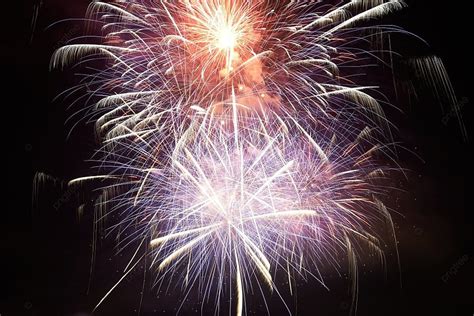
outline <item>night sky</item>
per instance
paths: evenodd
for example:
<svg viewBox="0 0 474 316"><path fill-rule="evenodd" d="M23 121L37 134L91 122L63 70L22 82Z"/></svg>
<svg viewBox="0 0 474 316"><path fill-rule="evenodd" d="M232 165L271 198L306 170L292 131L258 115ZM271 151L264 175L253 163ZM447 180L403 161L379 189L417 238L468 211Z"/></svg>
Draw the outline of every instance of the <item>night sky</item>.
<svg viewBox="0 0 474 316"><path fill-rule="evenodd" d="M74 112L63 98L55 99L58 94L77 83L73 70L49 71L49 63L53 50L83 33L83 23L75 20L51 26L55 22L69 18L82 18L89 0L40 0L15 3L15 8L3 10L5 37L2 46L2 79L4 90L2 94L2 134L4 141L4 169L8 175L2 186L4 193L2 213L2 291L0 316L21 315L82 316L91 315L92 309L121 276L130 254L126 251L117 255L113 236L100 241L91 284L89 278L91 266L92 214L86 211L79 220L76 210L78 200L90 202L91 191L78 192L65 187L68 180L87 174L92 164L87 162L97 147L93 124L79 123L77 117L65 122ZM402 192L394 193L388 202L399 214L393 213L399 245L401 270L397 266L393 251L389 251L386 272L369 259L361 269L358 315L474 315L473 273L474 269L472 201L468 195L469 180L472 169L471 140L463 139L456 119L442 108L435 98L420 88L419 99L408 103L408 95L402 96L399 101L392 100L403 112L388 111L388 118L399 128L394 137L409 150L400 153L399 164L407 170L407 179L393 179ZM420 36L430 44L429 48L411 41L399 39L396 45L405 56L418 56L433 53L442 58L452 79L468 133L471 138L473 93L472 77L471 16L466 3L448 2L439 5L429 0L408 1L410 8L388 20ZM143 266L139 266L93 315L137 315L141 305L140 315L175 315L182 296L179 287L157 293L148 280L143 286ZM306 316L349 315L351 302L347 277L328 270L326 282L331 292L314 282L298 282L297 296L286 298L294 315ZM201 306L198 296L193 295L183 305L180 315L201 315ZM247 298L249 315L266 315L260 296ZM271 315L288 315L276 294L268 297ZM52 177L46 185L38 188L34 199L33 179L39 171ZM33 31L31 20L37 4L40 8L36 25ZM211 316L214 306L208 303L202 314ZM221 315L228 315L228 307L225 303Z"/></svg>

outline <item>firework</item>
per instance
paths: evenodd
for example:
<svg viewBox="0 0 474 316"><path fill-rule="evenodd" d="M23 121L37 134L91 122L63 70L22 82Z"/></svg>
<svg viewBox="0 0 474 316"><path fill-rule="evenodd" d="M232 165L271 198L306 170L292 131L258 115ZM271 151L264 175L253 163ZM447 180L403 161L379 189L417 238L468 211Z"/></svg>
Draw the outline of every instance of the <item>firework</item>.
<svg viewBox="0 0 474 316"><path fill-rule="evenodd" d="M260 289L264 286L279 293L272 276L279 270L287 274L291 291L293 278L311 276L324 285L320 267L326 264L338 266L337 253L347 253L352 273L357 271L357 245L362 241L383 256L375 228L381 222L391 222L390 215L378 198L385 192L379 181L390 170L377 165L376 154L391 155L389 124L377 99L369 94L378 87L356 83L361 68L375 58L369 49L370 38L383 41L381 34L403 31L393 26L360 26L367 22L404 7L402 1L356 0L340 6L277 1L192 0L171 2L135 1L94 2L89 9L89 17L103 33L102 42L95 44L73 44L60 48L53 57L52 66L61 67L75 60L103 61L106 69L86 77L84 85L97 101L86 115L97 122L98 133L103 136L100 163L104 174L77 179L73 183L94 179L112 179L114 184L104 188L100 207L108 206L108 213L120 210L123 228L134 227L135 231L123 243L139 239L147 242L158 274L157 285L170 280L176 270L186 271L180 282L186 290L197 289L209 300L211 289L217 289L216 306L224 294L225 278L231 276L237 295L236 315L245 312L245 294L255 279Z"/></svg>
<svg viewBox="0 0 474 316"><path fill-rule="evenodd" d="M151 242L153 261L160 273L160 282L169 281L176 271L184 271L179 283L186 287L203 289L203 296L207 301L213 288L219 292L215 302L218 307L229 274L235 281L231 286L237 289L237 314L241 314L245 302L244 295L256 279L262 292L262 286L278 292L272 276L278 269L287 274L291 291L293 277L313 277L324 286L324 277L319 270L327 264L337 266L338 253L347 252L354 261L357 256L353 246L363 242L370 244L384 261L375 228L391 218L374 196L384 192L374 184L386 172L366 162L371 153L362 149L363 136L356 142L341 147L336 138L322 145L324 156L300 135L289 141L283 136L256 138L240 134L238 141L220 131L213 131L214 139L203 141L204 136L182 147L167 169L148 172L138 200L142 214L149 214L149 231L153 231Z"/></svg>
<svg viewBox="0 0 474 316"><path fill-rule="evenodd" d="M366 29L372 29L378 32L402 32L395 27L365 27L363 32L356 25L368 19L376 18L404 6L401 1L353 1L340 7L317 4L304 4L258 1L251 5L246 1L220 1L180 1L176 3L139 1L110 3L94 2L89 9L89 18L95 20L103 33L103 44L74 44L59 48L52 60L52 67L63 66L78 58L89 60L104 60L107 69L85 79L84 85L99 99L88 114L97 120L98 132L109 141L125 137L170 137L183 132L196 117L207 114L218 115L230 103L239 103L239 113L249 108L259 109L263 113L275 113L282 117L313 119L313 126L336 112L340 118L352 116L352 111L367 110L380 120L384 117L377 101L365 92L376 87L358 85L350 79L361 72L351 70L354 66L363 67L371 59L371 53L357 46L372 36ZM351 113L344 110L350 105L354 105ZM312 126L304 126L309 132Z"/></svg>

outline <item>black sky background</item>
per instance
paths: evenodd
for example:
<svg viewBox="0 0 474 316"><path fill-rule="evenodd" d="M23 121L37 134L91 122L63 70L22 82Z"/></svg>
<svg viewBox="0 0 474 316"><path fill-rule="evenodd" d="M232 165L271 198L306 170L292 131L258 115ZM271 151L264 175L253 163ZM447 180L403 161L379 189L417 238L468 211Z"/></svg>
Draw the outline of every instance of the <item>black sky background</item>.
<svg viewBox="0 0 474 316"><path fill-rule="evenodd" d="M66 18L83 17L88 0L43 0L41 4L36 28L32 33L31 22L36 1L17 2L11 10L6 8L2 14L7 36L2 48L2 128L4 168L8 176L3 183L2 232L2 291L0 315L89 315L96 304L122 274L127 254L115 256L113 237L105 240L101 244L90 289L88 293L92 230L92 217L87 213L79 222L74 206L79 192L68 192L60 183L85 174L90 166L85 162L97 147L92 125L81 124L66 138L73 125L64 123L72 113L67 111L67 101L52 101L56 95L76 82L72 71L49 71L49 61L53 51L68 40L81 35L82 23L72 21L47 29L52 23ZM422 158L424 162L410 154L400 154L400 165L409 169L408 180L399 183L405 192L392 197L394 205L403 216L394 215L399 243L402 283L400 287L397 267L393 263L393 253L389 255L388 277L376 265L362 268L358 315L474 315L473 273L474 269L472 222L472 202L470 194L472 164L471 143L463 139L455 118L447 120L436 101L428 95L420 95L420 99L410 105L403 101L399 106L405 113L388 116L400 129L395 138ZM472 70L472 18L465 4L418 0L409 2L410 8L395 18L395 22L426 40L430 45L429 50L442 58L453 82L468 132L471 137L473 95ZM304 285L301 281L296 299L288 300L296 315L349 315L350 297L345 279L330 273L327 280L330 292L315 284ZM138 315L143 269L137 269L110 297L94 315ZM140 315L174 315L179 304L179 291L172 290L156 299L156 291L146 284ZM38 171L56 177L59 182L41 190L36 207L32 207L33 178ZM186 302L180 315L200 315L200 303ZM271 315L287 315L275 294L270 300ZM251 315L265 315L257 296L249 309ZM405 54L424 52L407 41Z"/></svg>

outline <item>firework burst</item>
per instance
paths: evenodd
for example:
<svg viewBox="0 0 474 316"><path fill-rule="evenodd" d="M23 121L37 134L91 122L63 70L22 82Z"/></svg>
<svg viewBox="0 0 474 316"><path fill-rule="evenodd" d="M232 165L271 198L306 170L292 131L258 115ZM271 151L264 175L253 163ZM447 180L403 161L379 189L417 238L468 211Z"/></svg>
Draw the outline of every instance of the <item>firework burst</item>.
<svg viewBox="0 0 474 316"><path fill-rule="evenodd" d="M216 306L224 294L225 279L230 275L237 290L236 315L242 315L245 310L245 295L255 279L260 289L265 286L279 293L273 279L277 270L287 273L291 292L293 278L310 276L325 285L320 267L328 264L338 267L337 254L347 253L352 273L357 271L357 247L362 241L383 257L376 229L380 222L391 222L390 215L378 198L385 192L379 181L391 169L378 166L376 154L391 155L389 124L377 99L370 95L377 87L360 85L355 80L363 74L359 69L377 57L367 48L372 38L383 40L382 34L403 31L393 26L360 26L367 22L404 7L402 1L358 0L336 6L314 3L267 1L192 0L172 1L129 1L93 2L87 14L103 34L100 43L67 45L53 55L52 66L61 67L76 59L102 61L108 66L91 76L86 76L84 85L97 101L85 115L96 121L98 133L105 138L100 160L103 175L75 179L72 184L94 179L112 179L114 184L105 188L100 207L107 206L110 212L121 211L122 227L134 227L135 231L124 243L139 239L147 242L158 274L157 283L169 282L177 269L185 272L180 281L186 290L197 289L209 300L211 289L217 289Z"/></svg>
<svg viewBox="0 0 474 316"><path fill-rule="evenodd" d="M74 44L60 48L52 58L52 67L63 66L78 58L106 60L107 69L85 78L85 87L100 99L88 113L96 120L99 133L111 142L118 137L155 137L156 132L165 138L184 131L196 117L205 114L218 114L231 103L239 103L239 113L249 108L258 109L264 114L271 113L297 120L311 118L315 124L337 112L337 116L352 116L342 108L351 104L355 110L369 110L381 120L384 116L377 102L365 92L376 87L358 85L349 78L362 75L349 69L365 66L373 54L356 46L367 41L372 36L368 30L380 32L402 32L395 27L367 27L362 29L354 26L368 19L373 19L404 6L401 1L354 1L340 7L317 4L304 4L258 1L254 3L221 1L181 1L176 3L139 1L110 3L94 2L89 9L90 18L96 21L104 33L101 44ZM313 126L305 126L309 131Z"/></svg>
<svg viewBox="0 0 474 316"><path fill-rule="evenodd" d="M241 314L244 303L244 293L251 288L254 280L260 281L258 288L262 291L262 286L279 292L272 278L277 269L287 274L291 291L293 277L312 277L325 286L320 269L328 264L338 267L340 263L336 259L341 252L349 253L353 261L357 256L353 246L363 242L368 243L384 261L375 228L391 218L376 197L384 192L374 184L388 170L376 169L367 160L371 152L363 149L363 134L358 141L340 147L335 138L323 145L324 158L312 145L301 137L268 136L263 139L240 135L238 144L233 137L214 130L213 139L204 141L200 138L182 147L166 170L154 170L143 184L139 202L142 216L148 213L151 217L147 231L153 231L151 243L153 259L160 273L160 282L171 279L177 269L184 272L179 284L202 289L206 301L213 289L223 292L228 274L234 277L237 294L237 314ZM215 300L218 307L221 295Z"/></svg>

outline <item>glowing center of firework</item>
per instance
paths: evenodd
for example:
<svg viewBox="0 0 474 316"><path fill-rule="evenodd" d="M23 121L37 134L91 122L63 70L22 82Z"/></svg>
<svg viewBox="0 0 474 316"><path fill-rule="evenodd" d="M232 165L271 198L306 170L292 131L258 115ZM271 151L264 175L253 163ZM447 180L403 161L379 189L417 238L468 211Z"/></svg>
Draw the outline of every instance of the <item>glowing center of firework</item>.
<svg viewBox="0 0 474 316"><path fill-rule="evenodd" d="M232 29L230 26L224 26L219 31L217 35L217 41L218 39L217 46L218 48L224 50L233 50L237 43L237 35Z"/></svg>
<svg viewBox="0 0 474 316"><path fill-rule="evenodd" d="M234 51L238 43L238 35L232 27L231 25L223 25L217 30L216 39L217 43L215 44L218 49L224 52L225 56L226 64L226 68L227 72L232 71L232 66L234 59Z"/></svg>

